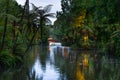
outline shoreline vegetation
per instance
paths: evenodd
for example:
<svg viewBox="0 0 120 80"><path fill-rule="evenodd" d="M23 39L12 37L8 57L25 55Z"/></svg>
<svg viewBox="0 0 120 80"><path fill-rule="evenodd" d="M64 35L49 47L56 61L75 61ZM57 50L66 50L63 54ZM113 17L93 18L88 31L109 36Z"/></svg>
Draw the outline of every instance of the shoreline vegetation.
<svg viewBox="0 0 120 80"><path fill-rule="evenodd" d="M86 49L84 50L94 49L101 50L101 52L109 54L116 57L116 58L120 58L120 5L120 1L118 0L102 0L98 1L94 0L89 1L89 0L83 1L85 0L61 0L61 3L62 11L57 12L56 15L57 20L54 23L54 25L51 25L51 21L50 22L49 17L53 18L55 17L55 13L50 13L50 11L52 7L52 5L48 5L44 7L41 5L38 7L33 4L29 4L29 0L26 0L26 2L24 6L19 5L15 0L0 0L0 70L4 69L13 68L22 65L24 62L24 58L27 52L33 43L34 44L39 44L48 43L48 39L50 35L51 36L62 43L62 44L66 46L70 46L71 48L80 49ZM29 5L32 5L32 10L29 9ZM46 25L46 24L50 24L50 25Z"/></svg>

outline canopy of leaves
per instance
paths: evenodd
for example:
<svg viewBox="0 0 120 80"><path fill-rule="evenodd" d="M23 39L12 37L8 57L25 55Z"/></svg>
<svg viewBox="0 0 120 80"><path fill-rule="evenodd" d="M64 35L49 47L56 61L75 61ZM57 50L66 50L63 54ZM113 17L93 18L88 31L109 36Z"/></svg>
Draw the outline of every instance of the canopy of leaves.
<svg viewBox="0 0 120 80"><path fill-rule="evenodd" d="M60 30L63 34L63 38L65 36L70 37L69 33L73 33L70 35L74 37L68 39L75 39L75 43L78 44L77 42L81 41L80 40L80 36L82 39L82 36L87 35L85 34L89 35L89 39L99 42L100 44L103 43L105 44L106 43L111 39L110 37L114 31L119 30L120 26L120 6L117 5L120 5L120 1L118 0L61 0L62 10L62 11L57 13L57 19L55 23L55 25L59 31ZM116 25L117 23L118 25L118 26ZM94 34L93 32L94 30Z"/></svg>

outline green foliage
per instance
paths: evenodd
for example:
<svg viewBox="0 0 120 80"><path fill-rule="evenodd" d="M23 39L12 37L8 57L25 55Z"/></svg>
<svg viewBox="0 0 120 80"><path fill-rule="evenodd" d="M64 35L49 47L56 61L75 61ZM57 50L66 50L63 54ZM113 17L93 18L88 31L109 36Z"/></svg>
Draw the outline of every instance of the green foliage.
<svg viewBox="0 0 120 80"><path fill-rule="evenodd" d="M1 47L1 45L3 37L2 37L5 32L4 47L5 48L1 49L0 50L0 66L4 68L4 67L6 68L16 66L16 65L21 63L23 58L23 53L22 56L17 54L17 52L19 52L24 53L22 48L24 48L26 47L22 45L22 46L19 44L23 44L23 39L22 39L20 31L17 29L15 28L17 28L17 24L19 20L21 13L21 12L23 8L19 5L18 4L15 0L0 0L0 49ZM6 22L5 19L5 18L7 18ZM6 33L5 30L5 26L6 28ZM16 34L19 33L18 35ZM21 47L18 47L19 46Z"/></svg>
<svg viewBox="0 0 120 80"><path fill-rule="evenodd" d="M48 27L50 26L46 26L44 27L43 28L43 32L44 30L43 35L43 42L47 42L48 40L49 35L49 31L47 27Z"/></svg>
<svg viewBox="0 0 120 80"><path fill-rule="evenodd" d="M62 11L57 13L57 19L55 23L55 30L59 30L55 33L59 34L57 33L58 31L61 36L62 37L60 38L65 40L60 40L64 42L62 43L67 43L67 40L65 38L67 37L71 44L69 45L81 47L82 44L85 45L87 44L83 42L82 38L84 35L88 35L89 39L89 43L91 46L94 45L94 47L101 49L109 53L110 52L115 53L115 55L119 55L120 51L119 45L119 35L120 25L119 27L120 20L119 15L120 17L120 6L117 5L120 5L120 1L118 0L82 0L62 0L61 3L62 7ZM77 24L79 28L76 28L74 24ZM83 16L83 11L84 13L84 18L80 18ZM81 23L81 22L83 22L82 26ZM94 44L97 43L97 45ZM113 49L112 51L110 50ZM76 22L78 23L75 23ZM111 46L112 45L114 46Z"/></svg>
<svg viewBox="0 0 120 80"><path fill-rule="evenodd" d="M21 55L16 54L18 55L14 54L14 55L11 53L13 52L7 49L5 50L3 50L0 54L0 66L4 68L2 69L8 69L8 66L10 68L15 67L23 62ZM20 50L19 49L19 51L20 51Z"/></svg>
<svg viewBox="0 0 120 80"><path fill-rule="evenodd" d="M115 55L120 56L120 30L118 30L113 32L112 36L112 35L110 40L111 43L108 44L111 45L111 47L112 49L111 50L112 50L112 52L114 51L114 53ZM113 50L114 49L114 50Z"/></svg>
<svg viewBox="0 0 120 80"><path fill-rule="evenodd" d="M0 65L2 66L9 67L14 65L15 63L15 58L11 53L11 51L7 50L3 50L0 54Z"/></svg>

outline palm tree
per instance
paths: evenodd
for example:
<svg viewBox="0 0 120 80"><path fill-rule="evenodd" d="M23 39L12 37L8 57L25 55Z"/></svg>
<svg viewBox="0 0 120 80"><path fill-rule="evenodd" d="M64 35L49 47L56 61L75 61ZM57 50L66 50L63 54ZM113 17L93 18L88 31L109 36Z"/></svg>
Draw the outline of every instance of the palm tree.
<svg viewBox="0 0 120 80"><path fill-rule="evenodd" d="M33 23L37 26L33 26L36 28L34 33L28 45L28 49L27 47L26 52L29 48L35 37L37 33L37 31L38 33L40 28L41 44L43 40L43 38L42 40L43 30L43 26L47 24L45 23L50 24L52 23L50 19L49 20L50 17L53 18L55 17L55 14L53 13L49 13L51 9L52 5L48 5L43 8L40 6L38 7L33 4L32 5L32 10L30 11L30 15L32 15L33 19L32 17Z"/></svg>
<svg viewBox="0 0 120 80"><path fill-rule="evenodd" d="M48 5L43 8L39 7L37 7L33 4L32 3L33 8L33 12L37 15L36 18L39 22L40 26L39 24L38 31L40 28L41 38L41 42L42 42L43 28L44 25L46 25L46 23L51 24L52 23L50 19L49 20L50 17L53 18L55 17L55 14L54 13L50 13L50 12L52 5Z"/></svg>

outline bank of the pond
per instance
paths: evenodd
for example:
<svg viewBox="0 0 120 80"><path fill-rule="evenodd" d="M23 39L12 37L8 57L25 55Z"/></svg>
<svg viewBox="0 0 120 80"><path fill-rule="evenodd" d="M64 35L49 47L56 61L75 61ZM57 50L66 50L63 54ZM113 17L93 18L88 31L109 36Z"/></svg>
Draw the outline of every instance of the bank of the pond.
<svg viewBox="0 0 120 80"><path fill-rule="evenodd" d="M120 64L119 60L106 54L101 53L100 54L98 50L89 50L73 49L69 47L61 46L62 47L52 46L47 46L33 45L30 49L25 57L23 66L18 69L14 69L8 70L2 73L0 73L0 80L42 80L40 79L45 80L82 80L80 79L89 80L108 80L112 79L115 80L119 80L120 78L120 73L119 68Z"/></svg>

